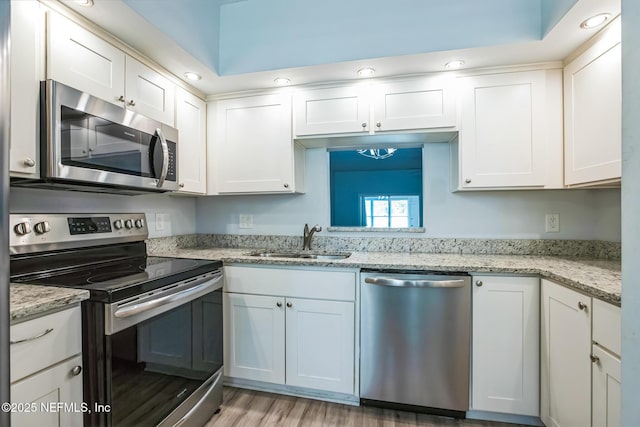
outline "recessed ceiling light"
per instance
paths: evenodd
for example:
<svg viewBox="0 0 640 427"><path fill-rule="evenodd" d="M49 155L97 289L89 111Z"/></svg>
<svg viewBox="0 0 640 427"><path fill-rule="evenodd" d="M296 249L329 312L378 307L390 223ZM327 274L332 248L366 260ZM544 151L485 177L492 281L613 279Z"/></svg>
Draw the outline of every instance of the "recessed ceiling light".
<svg viewBox="0 0 640 427"><path fill-rule="evenodd" d="M285 77L279 77L274 79L274 83L275 83L278 85L286 85L290 83L290 79L289 79Z"/></svg>
<svg viewBox="0 0 640 427"><path fill-rule="evenodd" d="M93 0L75 0L76 3L82 6L89 7L93 6L94 4Z"/></svg>
<svg viewBox="0 0 640 427"><path fill-rule="evenodd" d="M600 13L602 14L595 15L583 21L579 26L583 29L590 29L595 28L605 23L612 16L608 13Z"/></svg>
<svg viewBox="0 0 640 427"><path fill-rule="evenodd" d="M375 73L375 69L371 68L364 68L357 71L358 75L362 77L369 77L374 75Z"/></svg>
<svg viewBox="0 0 640 427"><path fill-rule="evenodd" d="M187 79L195 81L201 80L202 77L198 74L193 72L185 72L184 75Z"/></svg>
<svg viewBox="0 0 640 427"><path fill-rule="evenodd" d="M464 61L460 60L455 60L448 62L445 64L445 68L450 69L457 69L461 68L464 64Z"/></svg>

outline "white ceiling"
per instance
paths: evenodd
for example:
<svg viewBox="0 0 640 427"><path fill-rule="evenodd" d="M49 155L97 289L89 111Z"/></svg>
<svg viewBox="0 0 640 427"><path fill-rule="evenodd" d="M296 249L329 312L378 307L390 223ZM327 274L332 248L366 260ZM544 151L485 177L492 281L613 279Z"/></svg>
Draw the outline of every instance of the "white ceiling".
<svg viewBox="0 0 640 427"><path fill-rule="evenodd" d="M327 63L296 67L278 68L272 70L220 76L211 61L197 59L168 35L137 13L122 0L95 0L94 6L89 8L83 7L70 0L61 0L65 5L94 22L161 65L182 80L185 71L195 71L203 77L199 82L187 82L206 95L270 88L275 86L273 80L277 77L284 76L290 79L292 85L297 85L357 79L356 70L365 67L376 68L375 77L383 77L444 71L444 64L453 59L465 60L465 69L522 64L563 60L582 44L594 35L598 30L583 30L578 27L583 20L597 13L607 12L616 17L620 12L620 0L579 0L541 40L532 40L496 45L453 50L445 50L368 59L376 55L368 52L365 58L355 60ZM207 34L196 28L181 28L181 30L201 35L203 39L215 38L209 29ZM256 56L256 52L247 54L249 59ZM393 37L393 32L387 31L387 37ZM326 62L329 57L325 55L322 60ZM176 27L181 20L175 19ZM216 1L218 5L224 2Z"/></svg>

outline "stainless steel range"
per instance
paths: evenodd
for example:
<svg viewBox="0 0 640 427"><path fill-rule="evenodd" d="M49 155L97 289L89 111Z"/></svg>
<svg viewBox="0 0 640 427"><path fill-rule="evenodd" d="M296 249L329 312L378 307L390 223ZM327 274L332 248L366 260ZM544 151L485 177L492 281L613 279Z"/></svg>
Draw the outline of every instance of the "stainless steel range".
<svg viewBox="0 0 640 427"><path fill-rule="evenodd" d="M217 261L146 256L147 225L144 214L10 215L11 282L89 290L90 298L82 303L84 401L92 408L96 404L105 405L111 411L86 413L84 423L89 426L203 425L219 407L222 396L222 263Z"/></svg>

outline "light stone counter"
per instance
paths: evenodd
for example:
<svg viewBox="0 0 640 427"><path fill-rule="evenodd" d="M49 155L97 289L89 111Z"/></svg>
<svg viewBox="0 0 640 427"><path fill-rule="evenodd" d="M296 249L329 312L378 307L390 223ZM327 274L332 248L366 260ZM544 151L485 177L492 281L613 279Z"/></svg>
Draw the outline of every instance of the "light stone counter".
<svg viewBox="0 0 640 427"><path fill-rule="evenodd" d="M85 290L80 290L47 286L42 286L19 284L11 284L10 289L10 322L13 323L19 322L27 318L35 317L45 314L50 311L64 308L80 302L89 298L89 292Z"/></svg>
<svg viewBox="0 0 640 427"><path fill-rule="evenodd" d="M419 253L368 252L352 252L351 257L341 260L323 260L280 258L261 258L249 255L254 249L204 248L158 248L150 250L150 255L221 260L226 264L243 263L286 266L295 265L373 269L426 270L439 271L481 273L531 274L539 275L602 300L619 306L621 302L621 270L619 261L577 259L549 256L449 254Z"/></svg>

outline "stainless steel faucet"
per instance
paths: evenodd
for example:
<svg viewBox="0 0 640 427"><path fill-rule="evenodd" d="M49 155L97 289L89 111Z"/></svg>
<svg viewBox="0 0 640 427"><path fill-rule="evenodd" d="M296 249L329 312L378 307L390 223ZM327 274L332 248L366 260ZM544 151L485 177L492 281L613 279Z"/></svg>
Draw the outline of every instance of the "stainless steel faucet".
<svg viewBox="0 0 640 427"><path fill-rule="evenodd" d="M314 233L322 231L322 227L318 225L313 226L310 230L308 224L305 224L304 230L303 243L303 250L311 250L311 244Z"/></svg>

